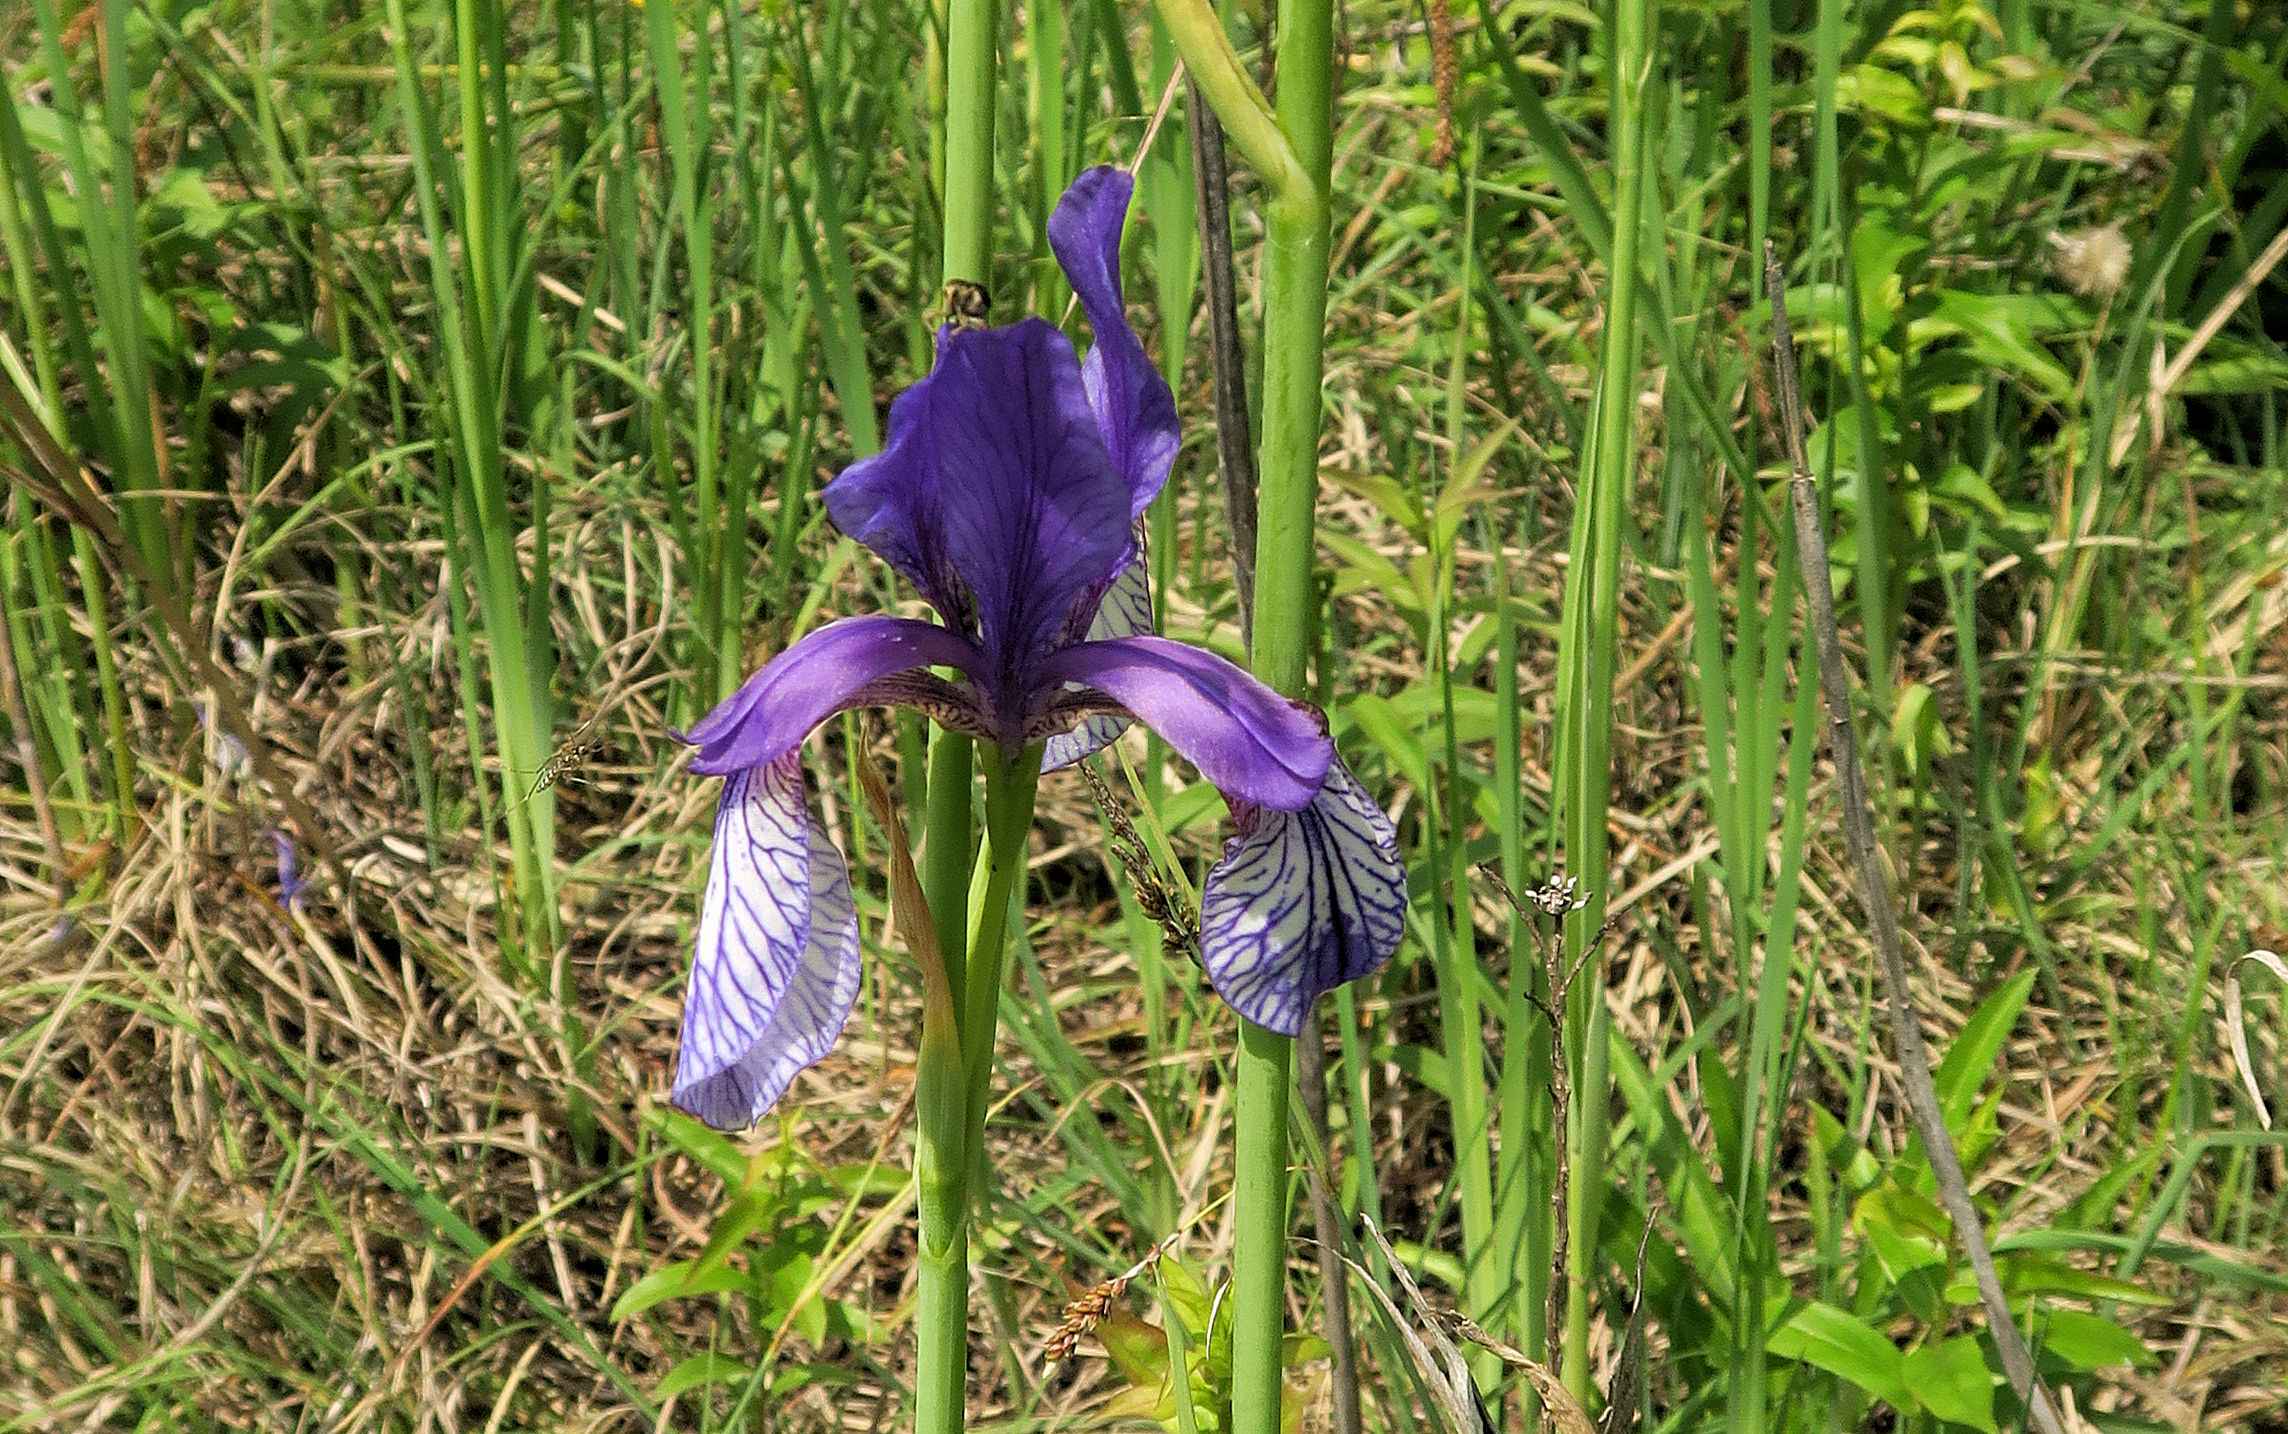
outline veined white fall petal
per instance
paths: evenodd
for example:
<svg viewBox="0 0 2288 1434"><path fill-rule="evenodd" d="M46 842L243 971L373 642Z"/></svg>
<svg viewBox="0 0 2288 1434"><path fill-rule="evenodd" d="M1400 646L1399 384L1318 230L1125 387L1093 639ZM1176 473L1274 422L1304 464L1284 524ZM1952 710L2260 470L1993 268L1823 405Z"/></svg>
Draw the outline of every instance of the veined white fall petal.
<svg viewBox="0 0 2288 1434"><path fill-rule="evenodd" d="M1338 758L1329 768L1319 793L1309 806L1292 813L1234 802L1235 835L1205 882L1201 905L1202 956L1210 981L1227 1003L1252 1022L1284 1035L1297 1036L1312 1002L1326 990L1378 970L1396 949L1403 933L1407 878L1391 823Z"/></svg>
<svg viewBox="0 0 2288 1434"><path fill-rule="evenodd" d="M861 978L859 930L846 864L809 809L799 750L767 765L730 774L722 790L698 940L686 998L673 1104L718 1129L742 1129L759 1119L801 1070L825 1056L842 1031L855 1001Z"/></svg>

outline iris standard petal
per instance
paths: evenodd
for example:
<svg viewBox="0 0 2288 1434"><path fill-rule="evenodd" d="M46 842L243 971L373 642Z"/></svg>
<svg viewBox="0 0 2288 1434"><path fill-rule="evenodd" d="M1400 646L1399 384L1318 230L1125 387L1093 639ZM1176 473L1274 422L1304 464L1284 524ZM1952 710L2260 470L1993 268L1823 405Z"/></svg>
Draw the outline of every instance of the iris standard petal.
<svg viewBox="0 0 2288 1434"><path fill-rule="evenodd" d="M1318 793L1333 750L1316 710L1282 697L1234 665L1206 650L1158 637L1142 636L1077 644L1057 651L1042 666L1047 677L1093 689L1157 732L1231 799L1283 810L1302 809Z"/></svg>
<svg viewBox="0 0 2288 1434"><path fill-rule="evenodd" d="M1311 1002L1331 987L1369 975L1387 961L1403 936L1407 881L1392 825L1338 758L1329 768L1318 796L1303 810L1290 812L1233 804L1238 831L1203 885L1200 913L1201 953L1210 982L1227 1003L1250 1021L1284 1035L1298 1035Z"/></svg>
<svg viewBox="0 0 2288 1434"><path fill-rule="evenodd" d="M975 624L987 662L1002 683L1015 685L1026 667L1055 641L1079 599L1115 574L1131 552L1128 490L1105 451L1069 340L1045 321L1029 319L1007 328L948 331L934 372L903 395L892 409L890 443L883 453L854 465L826 487L825 500L837 524L905 571L951 622Z"/></svg>
<svg viewBox="0 0 2288 1434"><path fill-rule="evenodd" d="M985 718L959 688L943 683L882 684L898 675L937 664L979 673L984 665L975 647L954 631L929 623L881 615L843 619L813 631L773 659L682 737L700 748L692 770L705 774L724 775L768 764L794 750L819 723L840 710L877 701L923 707L947 725L966 730L982 730Z"/></svg>
<svg viewBox="0 0 2288 1434"><path fill-rule="evenodd" d="M754 1123L777 1101L797 1073L824 1056L845 1027L861 978L859 930L846 864L811 814L799 756L791 753L766 766L734 772L723 783L698 940L685 1001L681 1042L671 1100L677 1107L720 1129L742 1129Z"/></svg>
<svg viewBox="0 0 2288 1434"><path fill-rule="evenodd" d="M1164 484L1178 451L1180 438L1173 395L1167 382L1150 360L1125 314L1120 269L1120 240L1133 189L1133 177L1117 167L1094 167L1077 177L1062 196L1047 225L1051 248L1088 316L1093 344L1082 368L1087 395L1113 463L1129 487L1131 517L1140 516Z"/></svg>

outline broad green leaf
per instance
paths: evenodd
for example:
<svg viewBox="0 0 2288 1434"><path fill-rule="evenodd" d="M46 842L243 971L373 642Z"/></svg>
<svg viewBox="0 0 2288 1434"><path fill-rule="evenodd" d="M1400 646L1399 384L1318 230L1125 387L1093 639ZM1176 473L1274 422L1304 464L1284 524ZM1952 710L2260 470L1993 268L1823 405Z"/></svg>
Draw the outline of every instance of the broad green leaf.
<svg viewBox="0 0 2288 1434"><path fill-rule="evenodd" d="M1168 1351L1165 1331L1125 1309L1116 1309L1097 1324L1096 1334L1115 1366L1131 1385L1159 1390L1167 1383Z"/></svg>
<svg viewBox="0 0 2288 1434"><path fill-rule="evenodd" d="M1902 1360L1905 1376L1915 1398L1922 1408L1944 1420L1978 1429L1987 1434L1999 1434L1993 1411L1995 1377L1987 1367L1979 1338L1965 1335L1930 1343L1907 1353Z"/></svg>
<svg viewBox="0 0 2288 1434"><path fill-rule="evenodd" d="M1290 1333L1284 1337L1282 1349L1282 1365L1289 1367L1312 1361L1330 1358L1333 1351L1328 1342L1319 1336L1310 1334Z"/></svg>
<svg viewBox="0 0 2288 1434"><path fill-rule="evenodd" d="M2006 1294L2013 1298L2030 1295L2059 1295L2153 1307L2169 1306L2171 1299L2125 1280L2074 1267L2061 1261L2027 1254L2013 1254L1997 1259L1997 1270ZM1946 1293L1950 1303L1975 1304L1979 1297L1967 1273L1950 1282Z"/></svg>
<svg viewBox="0 0 2288 1434"><path fill-rule="evenodd" d="M1800 1361L1833 1373L1900 1410L1913 1408L1906 1386L1902 1354L1884 1334L1854 1314L1830 1304L1814 1300L1794 1312L1773 1334L1766 1345L1771 1354Z"/></svg>
<svg viewBox="0 0 2288 1434"><path fill-rule="evenodd" d="M1100 1408L1099 1419L1106 1424L1134 1420L1148 1420L1166 1425L1174 1416L1175 1409L1172 1389L1164 1382L1157 1386L1132 1386L1117 1393Z"/></svg>
<svg viewBox="0 0 2288 1434"><path fill-rule="evenodd" d="M1205 1329L1209 1318L1211 1301L1206 1287L1180 1258L1170 1255L1163 1258L1156 1267L1164 1291L1181 1317L1187 1329L1196 1334Z"/></svg>
<svg viewBox="0 0 2288 1434"><path fill-rule="evenodd" d="M609 1315L610 1322L617 1323L669 1299L698 1296L745 1288L751 1283L744 1271L725 1266L701 1271L696 1261L681 1261L663 1267L644 1277L628 1288L613 1305Z"/></svg>
<svg viewBox="0 0 2288 1434"><path fill-rule="evenodd" d="M1852 1226L1869 1242L1886 1277L1895 1284L1911 1272L1946 1262L1950 1227L1942 1211L1926 1197L1888 1181L1862 1197L1853 1207Z"/></svg>
<svg viewBox="0 0 2288 1434"><path fill-rule="evenodd" d="M1949 1047L1933 1079L1949 1131L1959 1134L1974 1107L1978 1096L2024 1006L2036 973L2030 967L1989 996L1974 1012Z"/></svg>
<svg viewBox="0 0 2288 1434"><path fill-rule="evenodd" d="M2099 1315L2077 1310L2051 1309L2042 1316L2038 1342L2040 1351L2076 1370L2084 1372L2125 1365L2142 1369L2158 1363L2158 1356L2134 1333Z"/></svg>
<svg viewBox="0 0 2288 1434"><path fill-rule="evenodd" d="M702 1386L741 1382L754 1375L754 1367L746 1362L711 1353L704 1353L681 1360L660 1381L653 1392L663 1401Z"/></svg>

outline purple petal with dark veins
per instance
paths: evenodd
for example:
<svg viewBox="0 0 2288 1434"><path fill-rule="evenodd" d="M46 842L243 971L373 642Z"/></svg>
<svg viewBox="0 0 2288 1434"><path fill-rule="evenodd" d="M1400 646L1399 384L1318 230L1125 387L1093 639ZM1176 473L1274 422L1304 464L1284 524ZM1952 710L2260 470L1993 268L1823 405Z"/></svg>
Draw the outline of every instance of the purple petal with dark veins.
<svg viewBox="0 0 2288 1434"><path fill-rule="evenodd" d="M1049 220L1048 234L1052 249L1087 314L1093 338L1082 372L1088 397L1113 463L1130 488L1130 517L1140 516L1162 487L1177 454L1180 438L1172 391L1148 356L1125 314L1120 273L1120 242L1133 187L1132 176L1116 167L1097 167L1084 172L1069 186Z"/></svg>
<svg viewBox="0 0 2288 1434"><path fill-rule="evenodd" d="M852 466L826 487L824 498L836 523L906 573L950 621L975 620L988 667L1013 684L1056 641L1080 597L1115 574L1131 552L1128 487L1107 455L1070 342L1046 321L1029 319L1007 328L947 331L935 370L893 404L888 448Z"/></svg>
<svg viewBox="0 0 2288 1434"><path fill-rule="evenodd" d="M1099 600L1086 635L1087 640L1100 641L1151 634L1153 626L1149 579L1145 555L1140 544L1137 555L1125 566ZM1076 729L1047 738L1044 750L1043 771L1053 771L1068 767L1112 743L1129 725L1129 719L1118 714L1102 713L1086 717Z"/></svg>
<svg viewBox="0 0 2288 1434"><path fill-rule="evenodd" d="M774 658L681 738L701 749L691 767L702 774L723 775L769 764L797 748L810 731L834 713L872 700L899 701L897 689L873 687L893 675L940 664L976 672L982 668L981 656L967 640L948 629L920 621L882 616L847 618L815 630ZM963 689L938 684L958 697Z"/></svg>
<svg viewBox="0 0 2288 1434"><path fill-rule="evenodd" d="M1203 885L1200 915L1202 959L1211 983L1227 1003L1250 1021L1280 1034L1298 1036L1310 1004L1325 991L1378 970L1396 949L1404 930L1407 879L1391 823L1338 758L1329 768L1321 791L1307 808L1292 813L1233 803L1237 833Z"/></svg>
<svg viewBox="0 0 2288 1434"><path fill-rule="evenodd" d="M1041 666L1045 676L1096 690L1154 730L1228 796L1267 807L1293 811L1308 805L1318 792L1333 751L1316 710L1282 697L1236 666L1203 649L1157 637L1143 636L1083 643L1057 651Z"/></svg>
<svg viewBox="0 0 2288 1434"><path fill-rule="evenodd" d="M685 1000L680 1048L671 1099L675 1106L722 1130L750 1127L778 1100L796 1074L828 1053L849 1018L861 978L859 929L846 866L821 826L810 814L799 756L790 754L766 766L734 772L723 783L698 939Z"/></svg>

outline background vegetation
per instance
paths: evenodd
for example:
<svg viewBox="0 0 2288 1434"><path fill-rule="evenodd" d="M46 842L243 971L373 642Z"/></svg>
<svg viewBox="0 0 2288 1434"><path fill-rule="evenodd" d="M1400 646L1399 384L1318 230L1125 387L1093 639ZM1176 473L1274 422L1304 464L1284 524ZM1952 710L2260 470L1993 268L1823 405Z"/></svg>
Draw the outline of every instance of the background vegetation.
<svg viewBox="0 0 2288 1434"><path fill-rule="evenodd" d="M2227 1056L2220 996L2242 952L2288 945L2288 269L2288 15L2258 0L1622 3L1636 28L1568 0L1350 4L1341 23L1318 685L1351 761L1397 814L1414 863L1413 935L1386 975L1327 1004L1327 1169L1428 1290L1601 1400L1637 1372L1646 1428L1999 1428L2019 1422L1902 1107L1818 731L1767 362L1762 243L1784 260L1878 801L1947 1113L2043 1371L2096 1428L2288 1428L2288 1165ZM0 9L0 450L7 746L0 837L0 1415L10 1427L897 1428L909 1401L915 970L880 934L883 844L847 759L867 746L912 781L919 732L841 720L823 799L868 913L869 984L849 1037L752 1139L724 1140L662 1107L715 785L685 773L669 735L790 638L841 608L910 600L823 522L818 484L879 441L882 404L928 363L939 276L928 4L29 0ZM986 1427L1063 1428L1115 1413L1214 1423L1234 1021L1137 907L1108 825L1121 812L1196 873L1215 848L1218 798L1136 737L1097 800L1075 773L1045 779L1026 929L1004 1018L972 1411ZM1042 222L1084 164L1142 163L1129 293L1190 425L1152 547L1167 631L1239 652L1238 595L1213 456L1191 155L1170 50L1141 5L1084 0L1006 15L995 317L1065 310ZM1552 1338L1551 977L1571 966L1544 916L1505 901L1563 869L1610 927L1561 1004L1579 1215L1572 1339ZM1373 1244L1348 1240L1369 1427L1438 1428L1399 1330L1426 1322ZM1067 1299L1173 1240L1066 1361L1043 1354ZM2276 985L2242 965L2256 1088L2283 1104ZM1478 1377L1506 1428L1534 1417L1524 1374L1479 1348ZM1233 206L1245 334L1261 229L1242 173ZM1292 1328L1325 1330L1319 1260L1297 1241ZM1307 1426L1328 1427L1325 1349L1293 1349ZM1583 471L1598 390L1635 456ZM1227 17L1252 64L1273 18L1250 0ZM1208 1397L1198 1411L1162 1395L1172 1346Z"/></svg>

